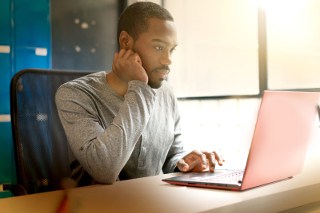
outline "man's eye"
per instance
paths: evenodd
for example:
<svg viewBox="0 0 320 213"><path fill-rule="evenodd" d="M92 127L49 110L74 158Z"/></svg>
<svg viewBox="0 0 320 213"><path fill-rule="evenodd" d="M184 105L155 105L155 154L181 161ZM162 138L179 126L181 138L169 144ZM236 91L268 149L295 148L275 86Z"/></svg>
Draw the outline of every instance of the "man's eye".
<svg viewBox="0 0 320 213"><path fill-rule="evenodd" d="M172 53L177 49L175 48L174 48L170 50L170 53Z"/></svg>
<svg viewBox="0 0 320 213"><path fill-rule="evenodd" d="M163 50L163 47L161 46L155 46L155 49L159 51Z"/></svg>

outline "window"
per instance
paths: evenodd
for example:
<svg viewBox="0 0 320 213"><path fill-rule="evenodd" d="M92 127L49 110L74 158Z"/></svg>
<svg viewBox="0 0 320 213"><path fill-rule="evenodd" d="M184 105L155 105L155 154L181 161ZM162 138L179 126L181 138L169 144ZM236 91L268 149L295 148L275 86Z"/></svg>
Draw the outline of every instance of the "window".
<svg viewBox="0 0 320 213"><path fill-rule="evenodd" d="M178 30L179 45L173 59L172 71L169 79L178 97L202 97L248 95L258 95L263 89L277 89L320 90L320 2L315 0L204 0L197 2L190 0L177 0L173 1L165 0L164 5L174 16ZM263 16L265 23L260 22ZM266 64L266 67L260 66Z"/></svg>
<svg viewBox="0 0 320 213"><path fill-rule="evenodd" d="M266 1L263 6L266 12L267 18L267 27L268 75L268 87L271 89L295 89L320 88L320 12L320 2L316 0L283 0L279 1Z"/></svg>
<svg viewBox="0 0 320 213"><path fill-rule="evenodd" d="M214 96L237 95L250 95L259 93L258 39L257 18L257 4L254 4L252 0L243 0L239 1L231 0L201 0L203 1L181 0L170 1L166 0L164 5L173 15L177 24L179 45L173 59L172 71L170 74L170 80L178 97L191 97Z"/></svg>

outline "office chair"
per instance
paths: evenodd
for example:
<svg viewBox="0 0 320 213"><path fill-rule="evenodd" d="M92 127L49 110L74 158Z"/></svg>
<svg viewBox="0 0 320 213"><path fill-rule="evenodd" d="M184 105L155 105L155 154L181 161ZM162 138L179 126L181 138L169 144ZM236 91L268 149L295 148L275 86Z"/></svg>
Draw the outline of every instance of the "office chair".
<svg viewBox="0 0 320 213"><path fill-rule="evenodd" d="M69 177L69 172L68 147L66 137L57 112L54 98L56 91L61 84L71 80L85 75L92 72L85 71L42 70L40 69L27 69L19 72L12 78L10 90L11 114L12 130L14 143L16 171L17 175L17 183L9 188L15 195L31 194L36 193L61 189L61 180L65 177Z"/></svg>

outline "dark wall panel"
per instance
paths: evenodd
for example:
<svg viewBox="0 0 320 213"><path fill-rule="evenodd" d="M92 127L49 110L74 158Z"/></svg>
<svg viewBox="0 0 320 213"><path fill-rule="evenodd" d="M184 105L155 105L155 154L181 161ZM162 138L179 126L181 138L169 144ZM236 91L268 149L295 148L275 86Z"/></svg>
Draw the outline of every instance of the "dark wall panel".
<svg viewBox="0 0 320 213"><path fill-rule="evenodd" d="M119 5L122 1L110 0L97 0L93 1L81 0L53 0L51 4L52 30L52 67L58 69L96 70L104 70L111 69L113 55L117 47L116 31L117 25Z"/></svg>

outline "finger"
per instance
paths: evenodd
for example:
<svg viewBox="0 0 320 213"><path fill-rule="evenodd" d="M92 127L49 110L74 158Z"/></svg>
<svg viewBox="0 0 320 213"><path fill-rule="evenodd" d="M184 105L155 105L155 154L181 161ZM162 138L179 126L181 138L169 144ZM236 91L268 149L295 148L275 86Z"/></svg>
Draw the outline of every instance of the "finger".
<svg viewBox="0 0 320 213"><path fill-rule="evenodd" d="M208 167L211 172L215 172L214 171L216 165L216 161L214 153L210 152L204 152L204 153L206 156L208 164Z"/></svg>
<svg viewBox="0 0 320 213"><path fill-rule="evenodd" d="M128 51L124 49L120 49L119 54L118 52L119 57L123 57L124 55L124 54Z"/></svg>
<svg viewBox="0 0 320 213"><path fill-rule="evenodd" d="M200 162L202 167L207 167L207 158L205 153L197 150L193 151L193 152L196 156L196 157L199 161Z"/></svg>
<svg viewBox="0 0 320 213"><path fill-rule="evenodd" d="M179 160L177 164L178 169L183 172L187 172L191 170L190 169L189 165L185 162L183 158Z"/></svg>
<svg viewBox="0 0 320 213"><path fill-rule="evenodd" d="M135 56L135 61L139 63L141 65L142 65L142 61L139 55L137 54L133 55Z"/></svg>
<svg viewBox="0 0 320 213"><path fill-rule="evenodd" d="M216 151L213 151L213 153L215 157L216 160L220 166L222 166L224 161L223 157L221 156L223 155L219 155Z"/></svg>
<svg viewBox="0 0 320 213"><path fill-rule="evenodd" d="M216 161L214 153L209 153L205 156L207 156L209 163L209 168L210 172L214 172L216 164Z"/></svg>
<svg viewBox="0 0 320 213"><path fill-rule="evenodd" d="M202 165L201 161L198 156L191 160L189 159L186 161L182 158L178 163L177 165L179 170L183 172L196 171L202 171L207 168L205 167L207 166Z"/></svg>
<svg viewBox="0 0 320 213"><path fill-rule="evenodd" d="M113 61L114 63L118 60L119 54L120 53L115 52L114 55Z"/></svg>
<svg viewBox="0 0 320 213"><path fill-rule="evenodd" d="M112 69L114 72L117 68L116 69L117 65L116 67L119 55L119 53L114 53L113 63L112 65Z"/></svg>
<svg viewBox="0 0 320 213"><path fill-rule="evenodd" d="M128 49L130 50L125 50L124 55L123 53L123 57L127 59L131 57L131 56L135 54L132 50Z"/></svg>
<svg viewBox="0 0 320 213"><path fill-rule="evenodd" d="M199 170L195 168L199 163L199 161L197 160L193 160L195 161L192 161L186 164L188 165L188 170L186 171L191 171L192 170L197 171ZM197 170L194 170L195 169Z"/></svg>

